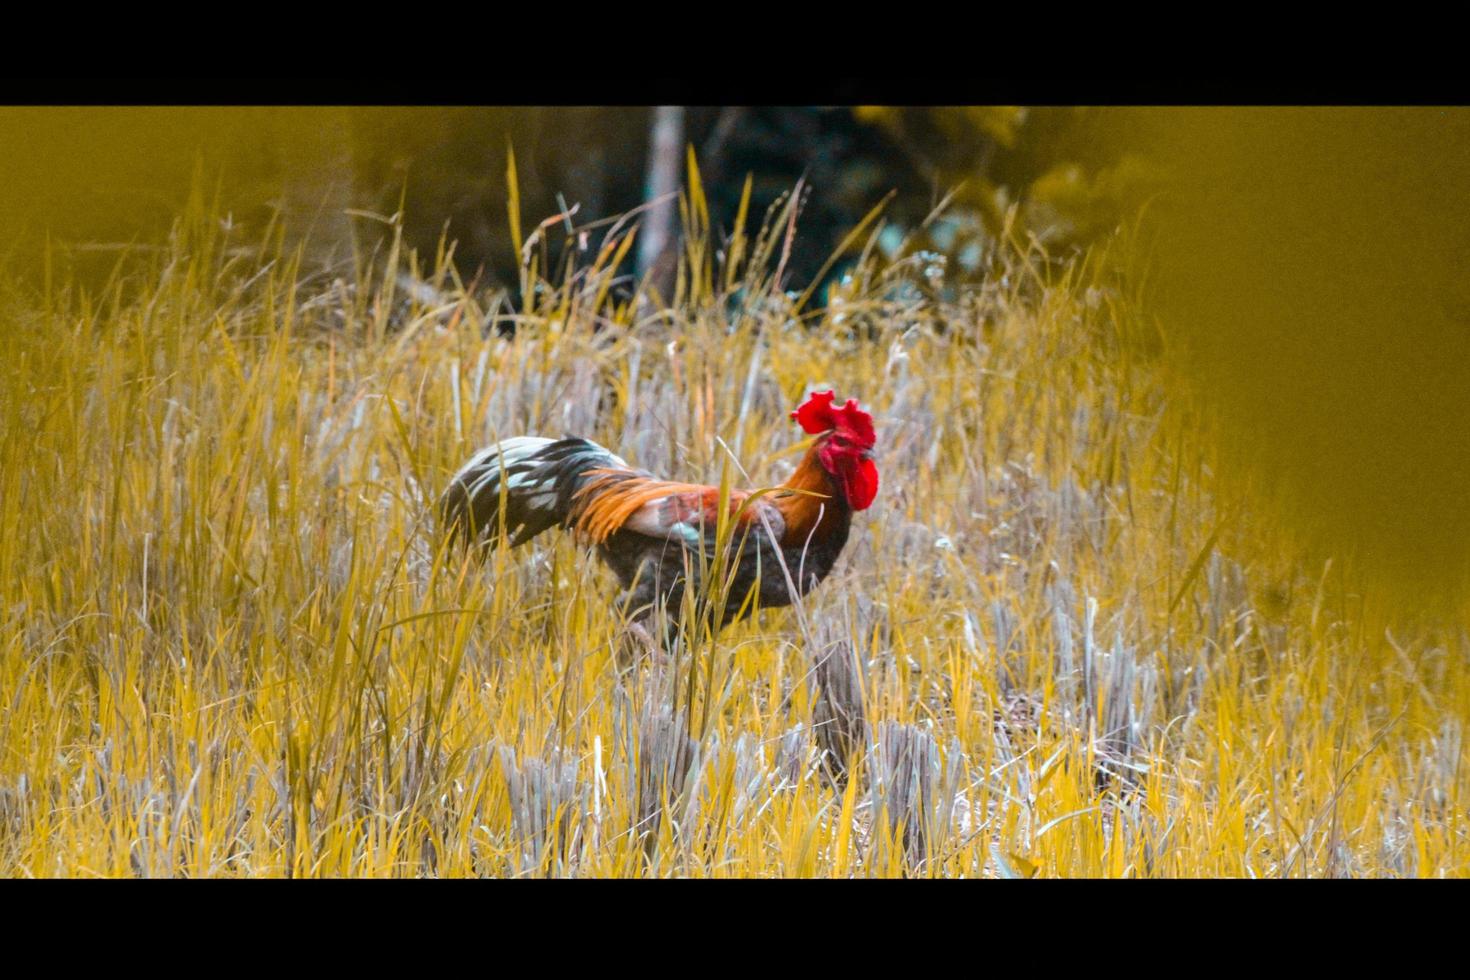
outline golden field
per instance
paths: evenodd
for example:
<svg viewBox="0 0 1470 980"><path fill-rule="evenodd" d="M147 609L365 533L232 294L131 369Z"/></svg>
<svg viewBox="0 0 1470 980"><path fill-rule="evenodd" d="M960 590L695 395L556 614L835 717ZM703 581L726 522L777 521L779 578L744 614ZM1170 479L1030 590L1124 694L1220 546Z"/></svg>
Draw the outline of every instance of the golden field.
<svg viewBox="0 0 1470 980"><path fill-rule="evenodd" d="M1174 370L1170 350L1098 257L1061 263L1012 242L982 286L941 292L922 257L883 268L854 236L852 273L824 296L778 290L788 213L742 222L724 252L712 247L696 184L678 293L668 308L628 300L612 286L627 230L570 269L546 245L557 225L528 230L521 308L457 281L444 254L419 260L394 246L325 275L299 262L277 229L252 242L196 204L165 245L122 253L106 286L82 290L56 260L37 285L6 285L0 360L0 873L9 876L1447 876L1467 871L1464 636L1426 626L1391 628L1371 614L1342 564L1308 557L1222 469L1207 420ZM877 420L882 487L833 574L800 610L771 611L683 652L668 671L619 667L613 580L576 540L556 533L482 563L441 549L431 504L469 452L502 436L583 434L667 478L772 486L788 474L801 435L786 415L813 386L860 398ZM831 649L857 655L865 728L836 780L821 759L829 716L816 664Z"/></svg>

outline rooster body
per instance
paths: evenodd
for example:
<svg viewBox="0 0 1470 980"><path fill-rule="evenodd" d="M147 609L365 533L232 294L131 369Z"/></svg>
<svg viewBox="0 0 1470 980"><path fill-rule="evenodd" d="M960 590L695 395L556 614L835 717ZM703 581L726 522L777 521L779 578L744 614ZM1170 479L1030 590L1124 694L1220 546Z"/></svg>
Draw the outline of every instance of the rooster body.
<svg viewBox="0 0 1470 980"><path fill-rule="evenodd" d="M676 615L691 575L697 587L706 562L715 555L720 493L717 487L660 480L589 439L524 436L505 440L474 455L453 478L439 505L446 526L466 542L496 543L506 536L512 548L555 526L571 530L594 545L623 588L621 603L635 622L648 622L660 605ZM877 488L877 472L871 460L872 421L850 401L844 410L831 410L831 392L818 394L794 414L808 431L821 434L788 481L775 492L751 501L748 491L731 491L727 500L734 576L724 608L710 610L713 622L722 628L756 607L785 607L827 578L848 539L853 511L870 505Z"/></svg>

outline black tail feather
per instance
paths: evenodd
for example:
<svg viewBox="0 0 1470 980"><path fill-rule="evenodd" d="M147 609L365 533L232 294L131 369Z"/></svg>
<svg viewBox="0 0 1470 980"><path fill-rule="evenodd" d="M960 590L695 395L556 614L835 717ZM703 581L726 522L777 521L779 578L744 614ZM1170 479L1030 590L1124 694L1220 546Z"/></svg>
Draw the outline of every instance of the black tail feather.
<svg viewBox="0 0 1470 980"><path fill-rule="evenodd" d="M549 528L566 523L585 472L598 468L628 468L624 461L596 443L580 438L567 438L556 441L525 437L504 441L477 454L455 475L439 502L439 513L446 532L466 546L478 541L493 545L509 534L511 548L523 544Z"/></svg>

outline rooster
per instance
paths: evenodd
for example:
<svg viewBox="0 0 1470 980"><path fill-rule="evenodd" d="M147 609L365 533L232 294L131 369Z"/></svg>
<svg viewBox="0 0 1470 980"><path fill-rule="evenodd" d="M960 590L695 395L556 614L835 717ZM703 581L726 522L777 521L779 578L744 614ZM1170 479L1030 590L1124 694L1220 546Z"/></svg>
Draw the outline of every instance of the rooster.
<svg viewBox="0 0 1470 980"><path fill-rule="evenodd" d="M519 436L479 451L455 474L438 505L446 530L464 543L508 541L515 548L554 526L573 531L594 547L622 585L619 602L643 642L652 643L647 627L661 605L672 614L680 610L687 576L698 582L715 550L721 491L717 487L659 480L588 439ZM707 605L712 624L721 628L749 613L756 606L781 607L808 593L829 574L848 539L853 511L868 509L877 494L879 479L873 456L875 434L871 416L853 400L834 408L834 391L816 392L790 415L806 432L818 436L790 478L773 492L753 498L750 491L730 490L728 497L732 577L722 609ZM665 642L673 643L677 625L670 621Z"/></svg>

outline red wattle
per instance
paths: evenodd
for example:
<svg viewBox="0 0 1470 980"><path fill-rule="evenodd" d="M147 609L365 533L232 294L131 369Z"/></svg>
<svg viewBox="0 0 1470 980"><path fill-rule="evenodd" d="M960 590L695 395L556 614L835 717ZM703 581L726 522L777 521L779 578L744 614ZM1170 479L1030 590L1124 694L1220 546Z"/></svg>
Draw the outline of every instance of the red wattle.
<svg viewBox="0 0 1470 980"><path fill-rule="evenodd" d="M863 459L854 467L844 470L844 489L849 505L855 510L865 510L871 505L876 496L879 486L878 470L872 460Z"/></svg>

